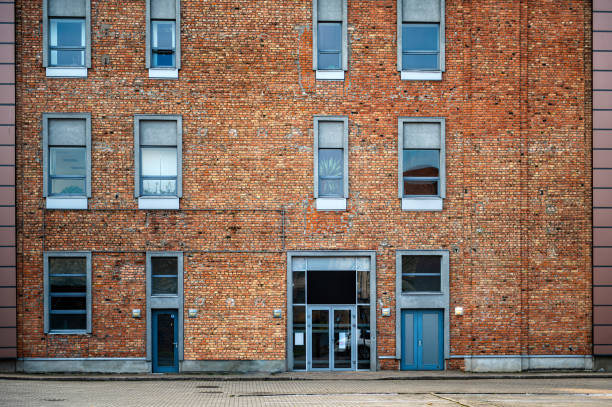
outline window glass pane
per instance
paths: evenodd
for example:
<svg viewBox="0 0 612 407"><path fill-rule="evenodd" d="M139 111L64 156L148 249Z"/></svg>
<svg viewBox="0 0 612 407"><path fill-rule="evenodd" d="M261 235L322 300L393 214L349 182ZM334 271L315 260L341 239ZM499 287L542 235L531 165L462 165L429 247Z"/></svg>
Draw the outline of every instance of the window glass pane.
<svg viewBox="0 0 612 407"><path fill-rule="evenodd" d="M293 345L294 369L299 370L306 370L306 345L307 341L305 320L306 322L305 307L303 306L293 306Z"/></svg>
<svg viewBox="0 0 612 407"><path fill-rule="evenodd" d="M439 56L436 52L435 54L402 54L402 64L403 70L438 70L438 60Z"/></svg>
<svg viewBox="0 0 612 407"><path fill-rule="evenodd" d="M438 195L438 181L410 181L404 180L404 195L409 196L413 195L418 196L422 195L427 196L431 195L436 196Z"/></svg>
<svg viewBox="0 0 612 407"><path fill-rule="evenodd" d="M404 52L411 51L438 51L439 47L438 32L439 34L439 25L435 24L426 25L420 24L403 24L402 31L402 49Z"/></svg>
<svg viewBox="0 0 612 407"><path fill-rule="evenodd" d="M51 19L50 22L51 29L50 30L50 45L53 47L58 47L62 48L67 47L85 47L85 22L81 19Z"/></svg>
<svg viewBox="0 0 612 407"><path fill-rule="evenodd" d="M142 195L176 195L176 180L163 180L147 179L142 181Z"/></svg>
<svg viewBox="0 0 612 407"><path fill-rule="evenodd" d="M60 179L52 179L50 187L50 195L72 195L81 196L85 195L85 179Z"/></svg>
<svg viewBox="0 0 612 407"><path fill-rule="evenodd" d="M77 50L51 50L51 59L50 64L54 66L84 66L84 60L85 52Z"/></svg>
<svg viewBox="0 0 612 407"><path fill-rule="evenodd" d="M335 51L340 52L342 47L342 23L318 23L318 39L317 37L319 51Z"/></svg>
<svg viewBox="0 0 612 407"><path fill-rule="evenodd" d="M86 322L87 318L86 314L49 314L50 330L84 330L88 327Z"/></svg>
<svg viewBox="0 0 612 407"><path fill-rule="evenodd" d="M370 273L366 271L357 271L357 303L369 303L370 299Z"/></svg>
<svg viewBox="0 0 612 407"><path fill-rule="evenodd" d="M144 176L177 176L177 148L160 148L142 147L141 152L142 161L141 174Z"/></svg>
<svg viewBox="0 0 612 407"><path fill-rule="evenodd" d="M403 150L403 177L439 177L439 170L440 154L439 150Z"/></svg>
<svg viewBox="0 0 612 407"><path fill-rule="evenodd" d="M428 273L426 274L433 273L441 274L441 256L424 256L402 255L402 273L417 273L419 274Z"/></svg>
<svg viewBox="0 0 612 407"><path fill-rule="evenodd" d="M302 271L298 272L293 272L293 303L297 304L301 304L305 303L305 272Z"/></svg>
<svg viewBox="0 0 612 407"><path fill-rule="evenodd" d="M51 296L51 310L86 310L86 296L70 297L59 297Z"/></svg>
<svg viewBox="0 0 612 407"><path fill-rule="evenodd" d="M50 176L86 176L86 167L85 158L86 152L85 148L75 148L51 147L49 152L50 156Z"/></svg>
<svg viewBox="0 0 612 407"><path fill-rule="evenodd" d="M320 149L318 158L319 162L319 195L324 196L343 196L343 172L344 168L343 163L343 149Z"/></svg>
<svg viewBox="0 0 612 407"><path fill-rule="evenodd" d="M48 259L49 263L49 274L86 274L86 257L51 257Z"/></svg>
<svg viewBox="0 0 612 407"><path fill-rule="evenodd" d="M165 53L159 53L155 52L153 55L153 61L152 63L153 67L175 67L174 60L175 57L173 53L169 54Z"/></svg>
<svg viewBox="0 0 612 407"><path fill-rule="evenodd" d="M178 276L178 257L151 257L152 275L169 275Z"/></svg>
<svg viewBox="0 0 612 407"><path fill-rule="evenodd" d="M50 275L49 277L50 289L52 293L86 293L86 275L78 276L66 276Z"/></svg>
<svg viewBox="0 0 612 407"><path fill-rule="evenodd" d="M307 300L309 304L356 304L356 281L355 270L351 271L307 271Z"/></svg>
<svg viewBox="0 0 612 407"><path fill-rule="evenodd" d="M402 276L402 291L406 292L410 292L431 291L438 292L441 290L440 281L440 276Z"/></svg>
<svg viewBox="0 0 612 407"><path fill-rule="evenodd" d="M152 295L161 294L177 294L178 290L178 259L175 257L151 257Z"/></svg>
<svg viewBox="0 0 612 407"><path fill-rule="evenodd" d="M166 50L173 50L175 42L174 40L175 32L175 22L171 21L153 21L153 47L156 48Z"/></svg>
<svg viewBox="0 0 612 407"><path fill-rule="evenodd" d="M358 365L358 369L370 369L370 348L371 344L370 329L370 306L358 306L357 309L358 314L357 317L358 322L357 331L357 345Z"/></svg>
<svg viewBox="0 0 612 407"><path fill-rule="evenodd" d="M319 52L318 57L318 69L323 70L341 70L341 53L323 53Z"/></svg>
<svg viewBox="0 0 612 407"><path fill-rule="evenodd" d="M166 277L152 276L152 295L169 294L177 294L178 290L178 284L177 277Z"/></svg>

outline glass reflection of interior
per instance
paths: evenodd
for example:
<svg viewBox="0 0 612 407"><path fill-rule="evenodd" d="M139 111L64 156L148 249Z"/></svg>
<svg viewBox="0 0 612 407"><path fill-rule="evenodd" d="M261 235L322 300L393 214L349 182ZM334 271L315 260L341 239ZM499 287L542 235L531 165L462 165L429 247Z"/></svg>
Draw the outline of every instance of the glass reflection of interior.
<svg viewBox="0 0 612 407"><path fill-rule="evenodd" d="M65 147L53 146L49 148L49 169L50 195L66 195L81 196L85 195L86 169L86 151L85 147Z"/></svg>
<svg viewBox="0 0 612 407"><path fill-rule="evenodd" d="M152 54L151 67L170 68L175 67L175 52L176 48L175 29L175 21L154 20L152 23L152 46L151 48Z"/></svg>
<svg viewBox="0 0 612 407"><path fill-rule="evenodd" d="M402 26L402 70L439 70L439 24L422 24L404 23Z"/></svg>
<svg viewBox="0 0 612 407"><path fill-rule="evenodd" d="M86 41L85 34L85 19L65 19L51 18L49 22L50 33L49 38L49 49L50 55L49 66L72 67L81 67L85 66L85 45Z"/></svg>
<svg viewBox="0 0 612 407"><path fill-rule="evenodd" d="M78 257L51 257L48 259L49 275L49 318L50 330L54 331L63 330L85 330L87 327L87 319L86 292L87 294L86 258Z"/></svg>
<svg viewBox="0 0 612 407"><path fill-rule="evenodd" d="M177 195L177 175L178 171L177 156L177 147L154 147L142 146L141 151L141 159L142 195Z"/></svg>
<svg viewBox="0 0 612 407"><path fill-rule="evenodd" d="M441 256L418 256L404 255L402 258L402 292L437 292L441 291Z"/></svg>
<svg viewBox="0 0 612 407"><path fill-rule="evenodd" d="M341 61L342 51L342 23L338 22L320 22L318 25L317 39L318 45L318 69L323 70L338 70L342 69Z"/></svg>
<svg viewBox="0 0 612 407"><path fill-rule="evenodd" d="M440 150L414 149L403 149L403 174L404 196L432 195L434 196L438 195L440 156Z"/></svg>

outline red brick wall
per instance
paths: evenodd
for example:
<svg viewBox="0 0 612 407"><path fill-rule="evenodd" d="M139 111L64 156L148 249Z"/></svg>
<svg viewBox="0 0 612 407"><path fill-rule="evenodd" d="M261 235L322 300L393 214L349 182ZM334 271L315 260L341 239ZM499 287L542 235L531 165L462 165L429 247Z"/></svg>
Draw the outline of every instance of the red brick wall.
<svg viewBox="0 0 612 407"><path fill-rule="evenodd" d="M0 4L0 359L14 359L17 353L16 344L16 255L15 206L15 36L14 2L8 1Z"/></svg>
<svg viewBox="0 0 612 407"><path fill-rule="evenodd" d="M199 308L198 319L185 319L185 357L201 359L285 359L285 320L271 320L272 310L285 304L286 258L282 250L377 250L377 298L394 311L395 249L450 249L451 307L464 306L465 315L451 318L451 354L591 354L591 170L589 54L590 5L583 1L446 1L446 71L441 82L401 82L396 67L396 0L348 2L349 69L344 82L315 81L312 66L311 2L182 1L182 67L178 81L148 80L145 64L144 0L92 2L92 66L86 79L47 79L42 67L41 2L28 0L17 3L18 148L19 300L19 356L143 356L145 324L128 316L131 307L144 307L144 249L194 251L185 261L185 308ZM105 208L136 209L133 193L133 114L183 114L183 208L285 209L285 245L281 240L283 220L280 212L96 211ZM42 112L90 112L92 116L92 210L75 212L43 211L40 121ZM442 212L402 212L397 195L397 116L446 116L447 194ZM84 337L42 335L42 235L46 250L125 250L138 252L93 255L93 335ZM349 199L346 213L323 213L314 211L312 116L320 114L349 116ZM395 354L395 319L378 315L378 355ZM398 368L394 361L385 361L384 368Z"/></svg>

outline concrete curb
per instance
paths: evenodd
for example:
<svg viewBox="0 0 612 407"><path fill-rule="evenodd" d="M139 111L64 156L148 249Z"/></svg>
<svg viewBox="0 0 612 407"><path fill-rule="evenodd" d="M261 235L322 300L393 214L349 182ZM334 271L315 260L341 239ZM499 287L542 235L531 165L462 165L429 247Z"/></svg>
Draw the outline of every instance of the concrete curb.
<svg viewBox="0 0 612 407"><path fill-rule="evenodd" d="M594 373L538 373L516 374L477 374L435 375L429 374L417 376L395 375L366 376L354 375L323 375L315 374L307 376L281 376L269 375L263 376L243 375L232 375L224 376L220 374L204 375L162 375L152 374L123 376L119 374L115 375L97 375L93 374L81 375L21 374L0 374L0 380L15 381L21 380L26 381L73 381L77 382L140 381L209 381L213 382L268 381L339 381L343 380L352 381L390 381L457 380L502 380L545 379L551 380L560 379L612 379L612 373Z"/></svg>

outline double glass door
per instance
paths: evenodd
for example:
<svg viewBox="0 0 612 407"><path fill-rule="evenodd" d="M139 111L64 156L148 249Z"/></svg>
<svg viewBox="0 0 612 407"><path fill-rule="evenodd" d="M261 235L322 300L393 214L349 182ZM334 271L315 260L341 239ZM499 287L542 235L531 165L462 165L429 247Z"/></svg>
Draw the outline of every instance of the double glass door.
<svg viewBox="0 0 612 407"><path fill-rule="evenodd" d="M310 339L307 354L307 370L356 370L356 339L355 335L356 327L356 311L354 306L309 306L308 310L307 323L307 335Z"/></svg>

